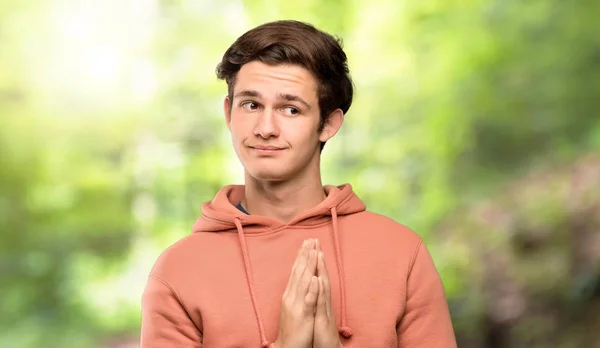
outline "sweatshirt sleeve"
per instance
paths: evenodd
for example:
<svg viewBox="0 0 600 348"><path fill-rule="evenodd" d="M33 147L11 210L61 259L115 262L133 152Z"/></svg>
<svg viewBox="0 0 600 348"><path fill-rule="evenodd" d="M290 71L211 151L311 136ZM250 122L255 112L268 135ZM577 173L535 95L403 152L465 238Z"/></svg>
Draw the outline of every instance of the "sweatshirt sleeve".
<svg viewBox="0 0 600 348"><path fill-rule="evenodd" d="M160 278L150 275L148 282L142 297L142 319L140 348L178 347L187 348L198 348L202 347L202 336L201 332L188 315L179 297L169 284Z"/></svg>
<svg viewBox="0 0 600 348"><path fill-rule="evenodd" d="M454 331L452 325L445 293L441 279L432 259L426 247L421 240L417 248L407 281L407 295L405 312L397 328L398 342L398 348L453 348L457 347Z"/></svg>

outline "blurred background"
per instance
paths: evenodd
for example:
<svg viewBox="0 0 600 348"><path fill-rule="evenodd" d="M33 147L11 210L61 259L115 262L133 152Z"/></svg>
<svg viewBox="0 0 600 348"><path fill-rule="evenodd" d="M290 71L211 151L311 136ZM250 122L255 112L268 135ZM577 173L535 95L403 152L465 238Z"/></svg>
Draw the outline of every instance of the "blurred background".
<svg viewBox="0 0 600 348"><path fill-rule="evenodd" d="M139 347L140 299L150 267L164 247L189 234L202 204L227 183L242 183L243 171L231 147L221 108L226 87L213 72L224 51L243 32L266 21L287 18L307 21L343 39L356 87L356 99L340 132L322 153L325 184L351 183L370 211L386 214L415 230L426 240L444 282L460 347L600 347L600 49L600 1L529 0L413 1L382 0L376 1L155 0L1 0L0 5L0 347L61 347L128 348Z"/></svg>

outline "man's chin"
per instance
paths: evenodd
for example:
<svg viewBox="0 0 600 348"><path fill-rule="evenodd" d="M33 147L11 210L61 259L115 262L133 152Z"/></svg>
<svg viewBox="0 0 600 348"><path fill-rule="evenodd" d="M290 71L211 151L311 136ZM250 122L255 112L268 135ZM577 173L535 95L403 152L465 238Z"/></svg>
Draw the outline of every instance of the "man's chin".
<svg viewBox="0 0 600 348"><path fill-rule="evenodd" d="M289 177L286 172L280 171L268 170L262 169L257 170L251 170L247 173L254 179L258 181L279 182L286 181Z"/></svg>

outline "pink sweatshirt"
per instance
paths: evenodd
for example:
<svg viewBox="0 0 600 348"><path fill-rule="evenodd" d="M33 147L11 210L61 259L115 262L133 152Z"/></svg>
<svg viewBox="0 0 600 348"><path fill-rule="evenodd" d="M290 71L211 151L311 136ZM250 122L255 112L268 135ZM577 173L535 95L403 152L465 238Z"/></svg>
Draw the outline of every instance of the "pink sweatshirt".
<svg viewBox="0 0 600 348"><path fill-rule="evenodd" d="M235 207L243 198L244 186L232 185L221 189L213 200L202 205L202 215L194 224L192 234L175 243L162 253L151 271L142 301L141 348L185 347L267 347L276 340L281 299L297 252L305 238L318 238L324 252L331 282L332 307L339 327L341 341L344 347L368 348L372 347L443 348L457 347L442 283L429 253L419 236L405 227L384 216L365 211L365 205L353 192L350 185L326 186L327 198L316 207L301 214L286 224L267 217L246 215Z"/></svg>

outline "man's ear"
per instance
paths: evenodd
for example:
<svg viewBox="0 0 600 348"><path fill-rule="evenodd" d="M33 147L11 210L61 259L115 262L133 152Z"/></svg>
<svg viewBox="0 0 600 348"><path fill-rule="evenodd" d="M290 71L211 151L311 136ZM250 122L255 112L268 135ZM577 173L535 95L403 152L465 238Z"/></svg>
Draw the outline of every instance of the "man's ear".
<svg viewBox="0 0 600 348"><path fill-rule="evenodd" d="M231 129L230 125L231 121L231 103L229 97L230 96L225 96L223 104L223 107L224 111L227 127L230 131Z"/></svg>
<svg viewBox="0 0 600 348"><path fill-rule="evenodd" d="M322 131L320 132L319 139L321 142L325 142L332 138L336 134L340 128L343 122L344 118L344 114L342 110L338 108L329 114L329 115L325 121Z"/></svg>

